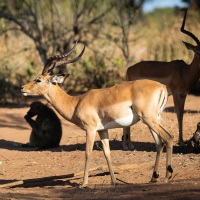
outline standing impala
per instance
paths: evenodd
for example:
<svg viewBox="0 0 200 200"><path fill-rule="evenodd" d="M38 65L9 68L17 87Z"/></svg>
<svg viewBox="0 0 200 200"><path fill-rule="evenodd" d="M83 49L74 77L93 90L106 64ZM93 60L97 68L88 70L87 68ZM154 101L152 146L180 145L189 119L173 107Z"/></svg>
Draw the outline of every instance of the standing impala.
<svg viewBox="0 0 200 200"><path fill-rule="evenodd" d="M109 142L108 129L115 128L121 128L132 125L140 120L148 126L155 140L157 152L156 160L151 181L155 181L158 177L158 168L160 155L163 149L164 145L166 145L166 171L165 182L168 182L173 172L171 165L173 138L160 123L159 116L165 106L168 96L166 87L160 83L149 80L141 80L125 83L106 89L93 89L82 95L76 96L71 96L61 89L58 84L63 82L68 75L65 74L49 75L55 67L60 65L74 62L80 58L84 51L84 48L80 55L76 58L72 60L67 60L67 58L72 51L62 56L54 56L48 59L45 65L42 73L39 77L23 86L21 90L24 96L31 95L43 95L48 100L61 116L80 127L82 129L86 131L86 143L85 166L83 186L88 184L88 178L89 164L96 133L97 131L103 145L103 149L107 162L111 176L111 180L113 184L117 183L115 177L111 162Z"/></svg>
<svg viewBox="0 0 200 200"><path fill-rule="evenodd" d="M200 74L200 43L196 36L190 32L184 29L187 12L186 10L180 31L184 33L191 37L196 42L197 46L192 46L194 45L184 42L183 42L188 49L194 51L194 57L190 65L186 64L183 60L175 60L170 62L150 61L143 61L129 67L126 74L128 82L129 81L141 79L149 79L157 81L167 86L169 96L170 95L173 95L173 99L176 113L178 121L179 135L179 145L184 145L183 139L182 128L183 117L185 100L188 93L194 84L199 80ZM127 145L132 148L130 140L130 127L123 129L123 148L128 149Z"/></svg>

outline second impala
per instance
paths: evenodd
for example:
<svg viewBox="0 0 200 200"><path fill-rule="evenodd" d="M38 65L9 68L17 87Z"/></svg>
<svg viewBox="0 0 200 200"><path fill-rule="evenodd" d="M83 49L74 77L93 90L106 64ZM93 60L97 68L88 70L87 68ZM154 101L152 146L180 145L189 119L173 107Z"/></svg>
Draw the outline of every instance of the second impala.
<svg viewBox="0 0 200 200"><path fill-rule="evenodd" d="M173 141L173 137L160 123L160 114L164 108L168 97L168 95L166 87L160 83L149 80L141 80L120 84L110 88L104 89L93 89L82 95L76 96L71 96L61 89L58 84L63 82L67 78L68 74L49 75L55 67L64 64L75 62L77 60L82 56L84 49L78 57L72 60L66 60L69 55L75 47L66 55L54 56L48 59L45 65L42 73L39 77L23 86L21 90L24 96L31 95L43 95L53 106L61 116L80 127L82 129L86 131L86 142L85 165L83 185L88 184L89 166L90 159L93 148L96 132L99 134L103 147L104 154L106 158L110 173L112 183L115 184L116 180L112 167L110 153L108 130L112 128L120 128L131 126L140 120L149 127L156 144L157 154L153 173L151 181L154 182L158 177L158 168L160 156L165 144L166 146L166 171L165 182L168 182L172 175L173 171L171 165Z"/></svg>

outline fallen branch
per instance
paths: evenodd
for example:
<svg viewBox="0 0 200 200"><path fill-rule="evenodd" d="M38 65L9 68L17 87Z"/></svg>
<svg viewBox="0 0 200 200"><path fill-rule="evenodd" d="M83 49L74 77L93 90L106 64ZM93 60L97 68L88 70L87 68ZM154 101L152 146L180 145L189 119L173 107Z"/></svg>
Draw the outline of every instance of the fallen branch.
<svg viewBox="0 0 200 200"><path fill-rule="evenodd" d="M82 172L73 173L65 175L61 175L48 177L36 178L32 179L20 180L4 184L1 184L0 187L1 188L13 187L25 184L29 184L31 183L47 181L54 180L69 178L71 178L85 174L84 173L84 171L80 171ZM136 164L130 164L128 165L122 165L114 168L115 174L117 171L118 170L127 170L131 169L136 168L140 165ZM90 172L98 170L103 171L108 171L108 169L107 165L103 165L105 166L91 168L89 171Z"/></svg>

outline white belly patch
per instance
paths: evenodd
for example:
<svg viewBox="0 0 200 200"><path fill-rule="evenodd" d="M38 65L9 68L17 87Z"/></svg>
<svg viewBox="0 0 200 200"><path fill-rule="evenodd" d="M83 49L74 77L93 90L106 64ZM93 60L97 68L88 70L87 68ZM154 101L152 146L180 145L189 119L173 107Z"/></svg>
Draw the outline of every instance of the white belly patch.
<svg viewBox="0 0 200 200"><path fill-rule="evenodd" d="M139 121L139 119L137 115L133 114L132 114L130 115L129 115L125 117L120 118L112 121L105 124L99 124L98 128L96 129L98 130L102 130L116 128L120 128L133 125L134 124Z"/></svg>

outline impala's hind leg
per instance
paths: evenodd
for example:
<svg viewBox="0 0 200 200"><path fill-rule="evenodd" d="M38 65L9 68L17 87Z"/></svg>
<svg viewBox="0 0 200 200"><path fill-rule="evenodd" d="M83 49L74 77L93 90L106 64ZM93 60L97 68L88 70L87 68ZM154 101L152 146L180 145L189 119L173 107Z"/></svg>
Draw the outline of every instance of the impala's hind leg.
<svg viewBox="0 0 200 200"><path fill-rule="evenodd" d="M157 153L156 158L154 169L152 177L151 182L156 182L158 177L159 177L158 169L159 165L160 157L163 150L164 144L162 141L161 137L155 132L150 128L150 130L155 141L156 145L156 149Z"/></svg>
<svg viewBox="0 0 200 200"><path fill-rule="evenodd" d="M160 135L166 146L166 175L164 181L165 183L169 182L169 181L172 176L173 171L171 163L172 163L172 159L173 143L173 137L163 126L159 124Z"/></svg>
<svg viewBox="0 0 200 200"><path fill-rule="evenodd" d="M172 176L173 171L172 166L172 158L173 142L173 136L171 136L160 124L160 135L166 146L166 175L164 181L165 183L169 182L169 181Z"/></svg>
<svg viewBox="0 0 200 200"><path fill-rule="evenodd" d="M172 159L173 145L173 137L174 136L170 135L160 124L161 130L163 130L163 132L168 133L164 135L167 137L163 137L164 142L165 140L166 146L166 175L164 181L164 182L168 183L166 182L170 182L169 181L172 176L173 171L171 163L172 163Z"/></svg>
<svg viewBox="0 0 200 200"><path fill-rule="evenodd" d="M152 177L156 177L158 175L157 172L158 167L159 163L160 153L163 148L162 141L163 141L166 146L166 175L164 181L164 182L168 182L172 175L173 171L171 164L172 160L172 155L173 141L173 137L165 128L161 126L159 120L157 119L152 119L152 116L148 117L147 119L147 117L142 119L144 123L146 123L148 126L152 131L155 141L157 145L157 153L155 165L153 175ZM155 181L155 178L152 178L152 181ZM158 134L157 135L157 136L154 135ZM158 138L158 143L157 141ZM155 176L154 174L155 172Z"/></svg>

